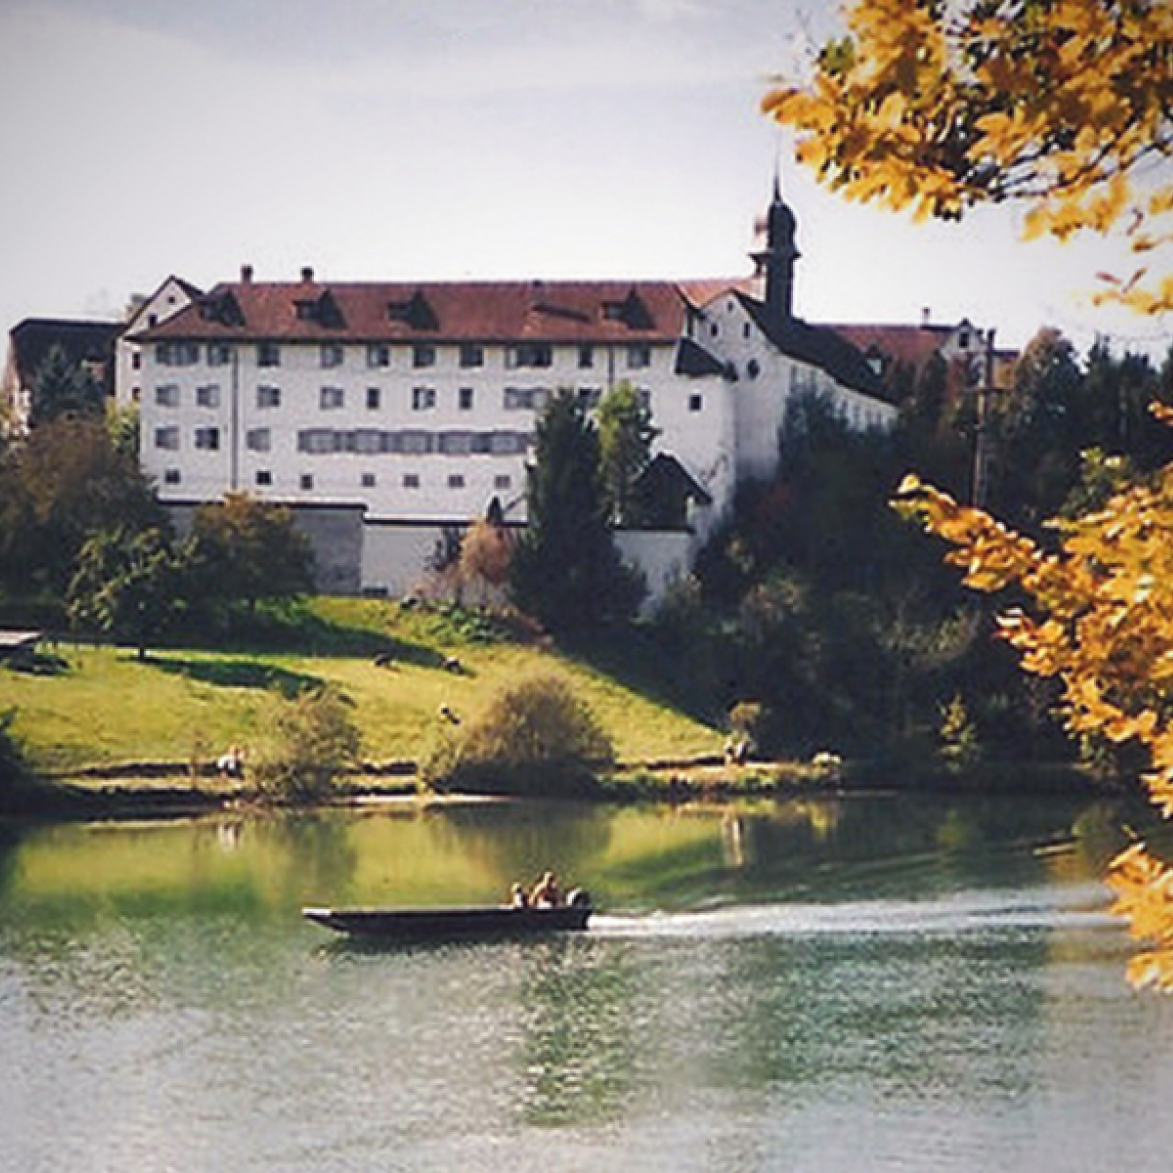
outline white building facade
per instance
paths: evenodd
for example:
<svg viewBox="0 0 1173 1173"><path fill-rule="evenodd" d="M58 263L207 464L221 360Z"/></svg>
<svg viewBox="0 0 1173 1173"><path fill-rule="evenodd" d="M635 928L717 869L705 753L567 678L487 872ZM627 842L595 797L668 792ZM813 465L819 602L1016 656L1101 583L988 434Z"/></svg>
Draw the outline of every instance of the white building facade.
<svg viewBox="0 0 1173 1173"><path fill-rule="evenodd" d="M790 396L810 388L824 392L856 427L887 427L896 411L880 397L878 380L860 354L836 336L794 319L790 307L794 260L793 217L776 192L757 280L351 283L319 280L309 268L294 282L258 282L250 270L202 295L185 283L162 287L155 299L173 297L166 312L128 332L119 395L141 403L142 461L164 500L178 511L240 491L290 506L300 518L334 516L349 537L339 542L339 525L314 533L320 565L334 565L327 588L403 594L419 582L438 540L490 512L510 523L525 523L526 463L532 460L535 420L552 395L568 390L591 406L621 381L632 385L651 409L657 452L674 460L695 488L685 521L668 534L622 534L622 551L643 567L656 593L689 567L695 551L730 507L738 481L769 476L777 468L779 432ZM341 561L323 546L333 541L346 551Z"/></svg>

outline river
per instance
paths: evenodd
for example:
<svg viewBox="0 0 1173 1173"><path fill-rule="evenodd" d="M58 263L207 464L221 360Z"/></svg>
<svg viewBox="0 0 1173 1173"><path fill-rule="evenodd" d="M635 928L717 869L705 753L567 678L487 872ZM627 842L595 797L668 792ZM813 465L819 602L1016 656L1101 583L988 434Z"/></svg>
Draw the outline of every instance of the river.
<svg viewBox="0 0 1173 1173"><path fill-rule="evenodd" d="M0 1170L15 1173L339 1173L346 1171L846 1170L1163 1172L1173 1149L1173 1001L1129 990L1122 975L1130 947L1098 878L1119 837L1117 811L1091 801L876 796L729 807L632 808L507 804L372 809L163 822L67 824L0 831ZM548 865L592 890L600 910L587 933L530 942L358 948L299 917L303 903L433 903L492 900Z"/></svg>

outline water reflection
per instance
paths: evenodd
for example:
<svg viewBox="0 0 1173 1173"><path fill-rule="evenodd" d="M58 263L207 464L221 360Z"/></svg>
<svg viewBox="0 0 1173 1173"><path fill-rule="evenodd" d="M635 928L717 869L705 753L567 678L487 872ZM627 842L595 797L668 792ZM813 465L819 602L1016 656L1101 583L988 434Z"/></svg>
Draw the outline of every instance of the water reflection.
<svg viewBox="0 0 1173 1173"><path fill-rule="evenodd" d="M241 1170L329 1173L358 1168L478 1168L494 1173L605 1168L893 1170L1163 1169L1173 1132L1162 1111L1173 1089L1173 1003L1134 997L1123 984L1124 934L1106 915L1101 863L1118 845L1120 811L1080 801L1016 802L919 796L664 809L482 804L156 823L27 828L0 847L0 1051L23 1059L0 1070L0 1122L13 1168ZM438 902L495 899L513 877L548 865L592 887L602 908L589 933L553 940L372 949L352 948L299 918L302 902Z"/></svg>

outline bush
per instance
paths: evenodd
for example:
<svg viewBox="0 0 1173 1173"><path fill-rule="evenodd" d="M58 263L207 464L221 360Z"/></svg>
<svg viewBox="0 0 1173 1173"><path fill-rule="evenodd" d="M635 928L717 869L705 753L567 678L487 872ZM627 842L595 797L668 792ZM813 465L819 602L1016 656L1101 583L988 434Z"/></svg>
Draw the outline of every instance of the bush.
<svg viewBox="0 0 1173 1173"><path fill-rule="evenodd" d="M280 801L309 802L323 798L328 794L337 775L358 760L361 744L360 734L349 711L350 703L338 693L328 689L304 691L291 699L275 698L266 727L272 732L248 767L248 773L261 794Z"/></svg>
<svg viewBox="0 0 1173 1173"><path fill-rule="evenodd" d="M613 761L612 743L591 712L562 678L537 674L501 689L478 717L463 729L451 730L441 737L421 769L421 781L434 788L552 796L584 793L595 787L598 771L609 769Z"/></svg>

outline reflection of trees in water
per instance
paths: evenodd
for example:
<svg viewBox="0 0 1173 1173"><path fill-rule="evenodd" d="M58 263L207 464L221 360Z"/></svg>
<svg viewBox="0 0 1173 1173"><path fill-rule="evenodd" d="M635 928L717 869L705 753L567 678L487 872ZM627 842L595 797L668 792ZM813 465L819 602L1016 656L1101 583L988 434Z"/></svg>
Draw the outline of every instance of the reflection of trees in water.
<svg viewBox="0 0 1173 1173"><path fill-rule="evenodd" d="M4 897L12 887L17 865L17 855L23 834L15 827L0 822L0 898Z"/></svg>
<svg viewBox="0 0 1173 1173"><path fill-rule="evenodd" d="M560 803L521 802L480 804L449 807L433 813L436 842L498 876L504 894L513 880L531 881L547 868L554 868L567 886L590 885L596 860L605 853L611 838L610 814L605 807Z"/></svg>
<svg viewBox="0 0 1173 1173"><path fill-rule="evenodd" d="M579 1125L621 1117L634 1084L637 1047L633 1035L637 1018L632 1012L634 975L622 949L592 948L588 942L556 940L526 949L527 970L520 989L525 1040L518 1058L525 1090L524 1115L527 1124L544 1126Z"/></svg>
<svg viewBox="0 0 1173 1173"><path fill-rule="evenodd" d="M358 859L350 838L348 821L327 813L265 818L249 824L247 834L262 849L261 856L267 874L264 878L265 887L280 897L279 904L295 906L306 898L307 893L332 893L346 891L356 870Z"/></svg>

